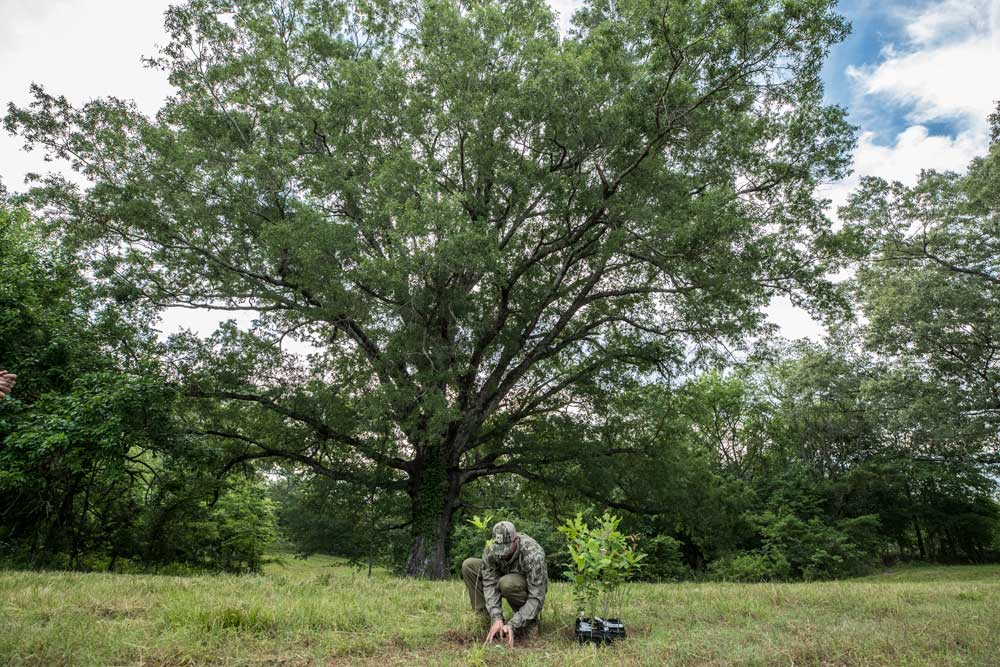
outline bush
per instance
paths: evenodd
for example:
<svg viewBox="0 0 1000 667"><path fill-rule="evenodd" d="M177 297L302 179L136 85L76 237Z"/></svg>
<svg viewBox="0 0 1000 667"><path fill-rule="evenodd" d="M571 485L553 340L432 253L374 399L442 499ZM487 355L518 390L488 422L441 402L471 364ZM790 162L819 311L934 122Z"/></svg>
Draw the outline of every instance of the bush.
<svg viewBox="0 0 1000 667"><path fill-rule="evenodd" d="M668 535L661 534L641 539L639 544L646 557L643 562L639 577L645 581L679 581L689 579L693 576L693 572L685 561L682 550L682 542Z"/></svg>
<svg viewBox="0 0 1000 667"><path fill-rule="evenodd" d="M264 553L276 537L276 519L274 503L267 495L266 489L259 481L239 480L231 485L228 491L220 497L213 509L212 517L216 530L211 546L213 561L224 570L231 572L258 572L263 562Z"/></svg>
<svg viewBox="0 0 1000 667"><path fill-rule="evenodd" d="M878 517L866 516L840 521L832 525L815 518L804 520L793 514L764 513L750 517L750 521L755 525L763 543L760 548L716 563L712 568L713 575L724 580L748 582L793 579L815 580L852 576L869 571L878 561L878 553L881 542L878 538Z"/></svg>
<svg viewBox="0 0 1000 667"><path fill-rule="evenodd" d="M711 571L714 577L725 581L748 582L780 581L789 578L791 567L782 553L772 553L752 552L718 561L712 565Z"/></svg>
<svg viewBox="0 0 1000 667"><path fill-rule="evenodd" d="M773 551L782 553L790 564L793 576L808 580L825 579L858 575L870 570L878 560L878 540L871 536L877 533L879 525L877 516L866 516L840 521L833 525L827 524L817 518L805 521L793 515L776 516L766 512L762 517L762 527L766 542Z"/></svg>
<svg viewBox="0 0 1000 667"><path fill-rule="evenodd" d="M185 498L175 499L169 496L163 499L162 505L151 517L146 529L151 534L149 545L150 551L143 560L155 564L154 572L164 574L182 574L199 571L222 571L238 574L259 572L264 562L264 553L275 541L277 534L274 502L268 497L265 485L258 480L233 477L228 480L225 488L213 506L205 501L191 503Z"/></svg>

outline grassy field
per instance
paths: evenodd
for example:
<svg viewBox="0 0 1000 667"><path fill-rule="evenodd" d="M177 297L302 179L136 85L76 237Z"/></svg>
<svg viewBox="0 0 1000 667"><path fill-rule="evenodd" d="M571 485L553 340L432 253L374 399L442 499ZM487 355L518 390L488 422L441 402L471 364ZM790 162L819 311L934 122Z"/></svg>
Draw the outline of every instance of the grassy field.
<svg viewBox="0 0 1000 667"><path fill-rule="evenodd" d="M572 638L573 604L568 586L552 585L543 615L542 636L513 650L482 646L483 632L469 610L461 582L436 583L401 580L379 572L372 578L330 559L314 558L271 565L264 576L244 577L213 576L178 577L95 574L0 572L0 665L180 666L185 665L309 666L318 665L624 665L795 666L891 666L1000 665L1000 567L912 568L845 582L776 585L696 584L633 585L625 618L631 637L613 648L577 647Z"/></svg>

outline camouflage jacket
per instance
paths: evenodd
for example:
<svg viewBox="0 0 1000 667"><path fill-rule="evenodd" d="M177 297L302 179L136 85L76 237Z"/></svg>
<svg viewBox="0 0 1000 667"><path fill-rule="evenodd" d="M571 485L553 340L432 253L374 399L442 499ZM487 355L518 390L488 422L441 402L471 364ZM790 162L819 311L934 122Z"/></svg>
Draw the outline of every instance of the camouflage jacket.
<svg viewBox="0 0 1000 667"><path fill-rule="evenodd" d="M499 587L499 579L504 575L514 573L522 574L527 582L528 600L511 618L509 623L512 628L519 628L536 619L542 609L547 589L547 573L544 550L533 538L519 532L519 542L517 550L509 559L503 559L489 553L489 549L484 552L481 572L486 608L493 620L503 619L502 602Z"/></svg>

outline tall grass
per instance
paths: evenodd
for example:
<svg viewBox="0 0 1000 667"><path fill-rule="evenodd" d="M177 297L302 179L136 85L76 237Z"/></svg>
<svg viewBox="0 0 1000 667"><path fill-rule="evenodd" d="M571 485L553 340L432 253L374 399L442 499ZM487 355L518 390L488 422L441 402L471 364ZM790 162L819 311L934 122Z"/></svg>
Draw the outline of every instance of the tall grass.
<svg viewBox="0 0 1000 667"><path fill-rule="evenodd" d="M623 612L630 639L611 648L578 647L572 639L574 608L569 587L553 583L543 612L542 637L512 650L480 646L485 631L471 613L460 581L438 583L397 579L379 571L372 578L333 559L317 557L271 565L263 576L156 576L61 573L0 572L0 665L176 666L189 665L317 666L322 665L620 665L739 666L889 666L1000 665L1000 567L919 568L851 581L799 584L635 584Z"/></svg>

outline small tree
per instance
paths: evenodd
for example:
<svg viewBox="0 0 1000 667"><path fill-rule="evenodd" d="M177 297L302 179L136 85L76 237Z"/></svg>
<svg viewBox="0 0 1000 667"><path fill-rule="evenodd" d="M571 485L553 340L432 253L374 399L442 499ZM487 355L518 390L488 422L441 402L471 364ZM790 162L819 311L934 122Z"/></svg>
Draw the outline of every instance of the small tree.
<svg viewBox="0 0 1000 667"><path fill-rule="evenodd" d="M263 483L247 480L240 480L221 496L215 506L213 516L219 533L215 547L217 551L216 560L225 570L233 572L260 572L265 550L276 539L276 523L274 502L267 496Z"/></svg>
<svg viewBox="0 0 1000 667"><path fill-rule="evenodd" d="M609 618L609 612L621 609L625 591L624 585L639 568L639 563L646 555L635 551L628 537L617 530L621 519L606 512L600 519L597 527L591 529L578 513L575 519L567 520L558 530L566 536L572 564L565 574L574 584L574 596L578 603L581 613L594 618L599 604L604 619Z"/></svg>

